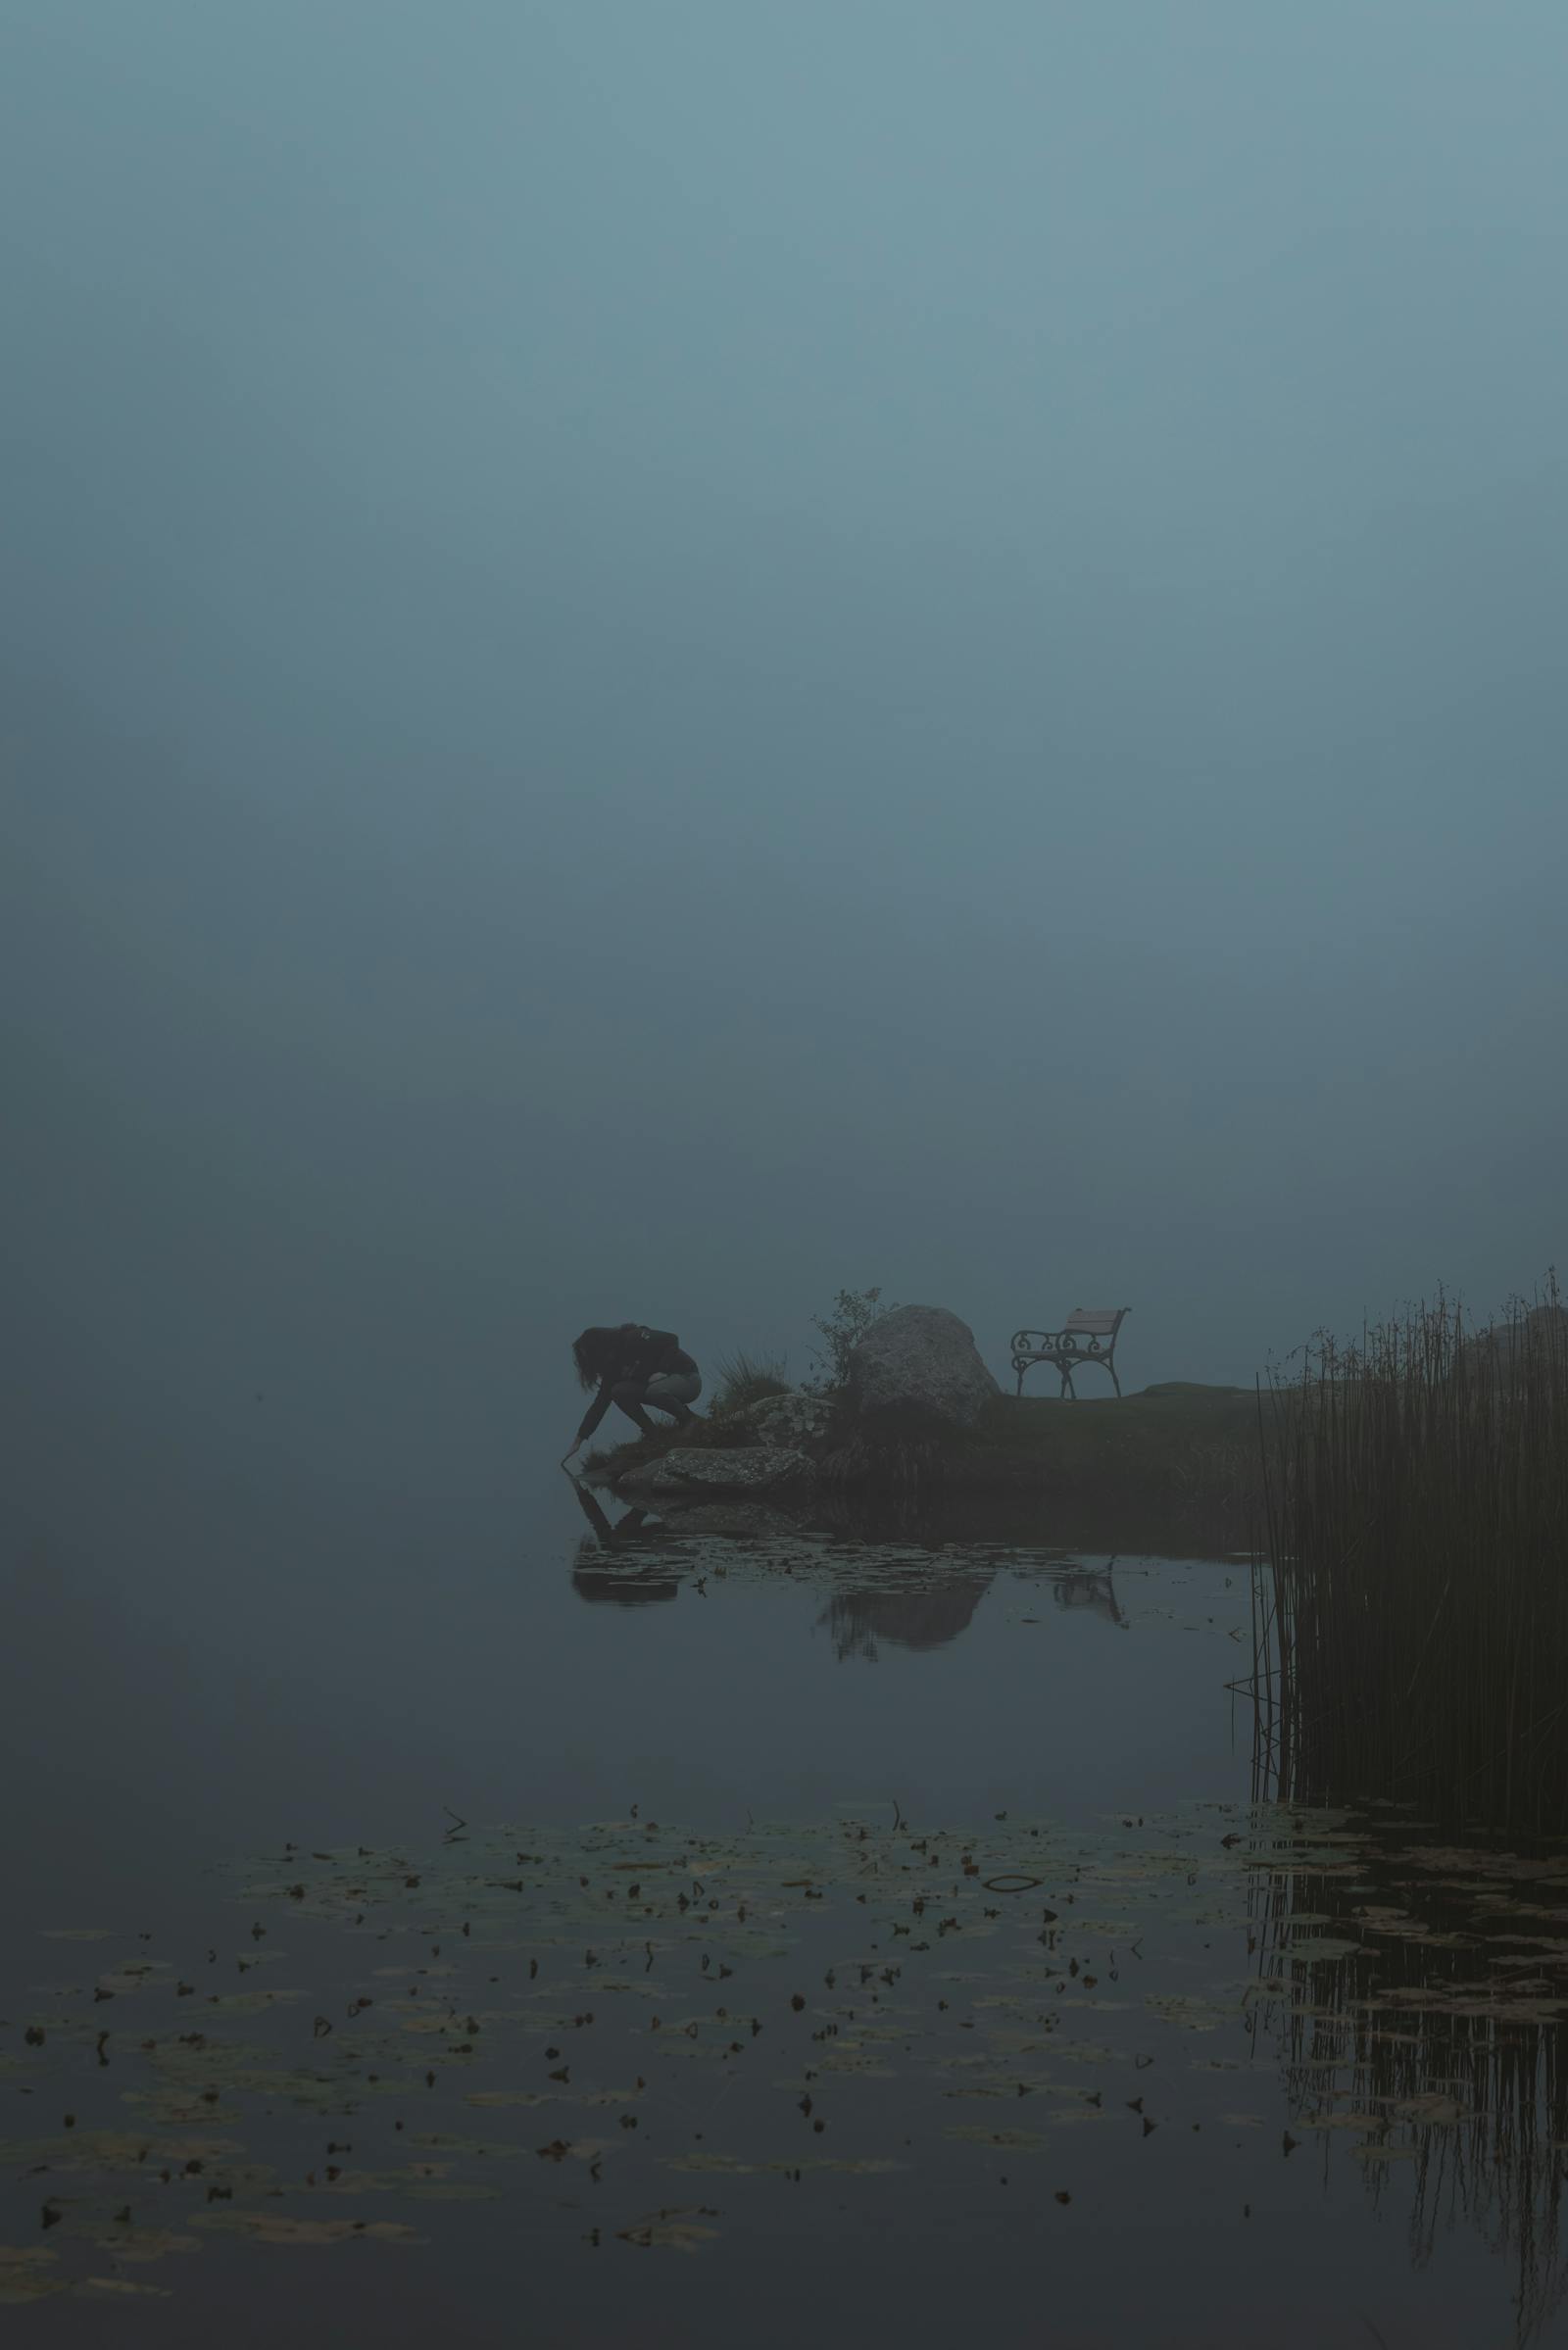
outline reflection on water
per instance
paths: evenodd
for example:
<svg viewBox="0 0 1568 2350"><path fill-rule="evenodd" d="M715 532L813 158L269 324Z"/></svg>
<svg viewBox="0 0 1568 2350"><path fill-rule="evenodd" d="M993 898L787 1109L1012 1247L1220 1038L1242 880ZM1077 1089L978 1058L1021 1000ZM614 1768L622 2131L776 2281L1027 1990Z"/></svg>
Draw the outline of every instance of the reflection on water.
<svg viewBox="0 0 1568 2350"><path fill-rule="evenodd" d="M1299 1852L1260 1869L1252 1935L1260 1993L1275 2024L1294 2130L1334 2130L1374 2203L1402 2213L1412 2261L1427 2266L1455 2228L1466 2225L1514 2267L1521 2335L1535 2334L1563 2299L1560 2225L1568 2112L1568 1859L1446 1845L1388 1809L1332 1826L1318 1846L1322 1866Z"/></svg>
<svg viewBox="0 0 1568 2350"><path fill-rule="evenodd" d="M595 1496L582 1485L575 1485L577 1496L594 1529L593 1537L578 1542L572 1574L573 1589L584 1601L627 1606L675 1598L681 1578L665 1571L665 1563L660 1558L657 1535L645 1532L646 1508L630 1508L613 1524ZM622 1552L625 1562L612 1569L606 1567L599 1554Z"/></svg>
<svg viewBox="0 0 1568 2350"><path fill-rule="evenodd" d="M982 1571L946 1578L932 1574L906 1590L850 1586L831 1599L823 1618L831 1632L839 1658L877 1662L886 1644L912 1650L936 1648L956 1639L968 1628L993 1577ZM1042 1564L1021 1558L1012 1564L1014 1573L1047 1579L1055 1604L1065 1608L1087 1608L1124 1630L1129 1627L1116 1599L1113 1576L1115 1560L1097 1570L1066 1558Z"/></svg>
<svg viewBox="0 0 1568 2350"><path fill-rule="evenodd" d="M877 1662L884 1643L911 1650L932 1649L955 1640L968 1628L991 1580L989 1576L934 1581L907 1591L850 1588L830 1600L821 1620L829 1627L838 1658Z"/></svg>
<svg viewBox="0 0 1568 2350"><path fill-rule="evenodd" d="M580 1483L573 1490L593 1532L575 1545L572 1588L586 1601L627 1606L674 1598L685 1579L784 1576L827 1585L831 1595L817 1620L829 1630L838 1658L876 1663L886 1646L918 1652L946 1646L968 1629L1002 1562L1013 1577L1046 1581L1058 1607L1086 1609L1126 1630L1114 1584L1115 1558L1092 1567L1063 1551L1009 1546L1004 1550L943 1541L932 1531L923 1542L913 1539L918 1524L907 1513L797 1519L761 1504L707 1502L657 1515L644 1505L612 1513Z"/></svg>
<svg viewBox="0 0 1568 2350"><path fill-rule="evenodd" d="M592 1604L606 1603L620 1606L673 1600L679 1592L679 1580L652 1567L615 1572L580 1562L572 1571L572 1586L578 1596Z"/></svg>
<svg viewBox="0 0 1568 2350"><path fill-rule="evenodd" d="M1065 1608L1085 1608L1124 1630L1128 1629L1128 1621L1117 1600L1113 1579L1116 1561L1113 1556L1102 1570L1067 1564L1052 1575L1053 1596L1056 1604Z"/></svg>
<svg viewBox="0 0 1568 2350"><path fill-rule="evenodd" d="M74 1919L48 1931L7 2058L9 2208L0 2298L38 2301L144 2285L212 2291L215 2262L365 2238L378 2260L458 2242L456 2208L497 2206L491 2226L535 2280L615 2245L669 2253L813 2236L841 2217L870 2235L1030 2246L1058 2262L1072 2228L1227 2225L1236 2308L1258 2288L1245 2230L1253 2220L1299 2227L1297 2274L1266 2238L1273 2287L1308 2290L1317 2219L1328 2215L1360 2310L1390 2338L1406 2265L1488 2263L1494 2322L1470 2340L1537 2337L1560 2300L1558 2216L1566 2112L1561 2037L1568 2001L1568 1862L1454 1851L1375 1816L1203 1803L1086 1829L1003 1814L961 1830L857 1812L700 1836L639 1814L575 1830L453 1825L434 1846L284 1848L231 1864L210 1887L209 1925L185 1947ZM1082 2321L1060 2271L1055 2315Z"/></svg>
<svg viewBox="0 0 1568 2350"><path fill-rule="evenodd" d="M1063 2344L1241 2338L1266 2305L1274 2343L1543 2341L1561 2311L1559 2200L1568 2128L1568 1860L1450 1846L1391 1811L1336 1812L1248 1791L1249 1720L1227 1743L1250 1630L1246 1570L932 1522L791 1517L714 1503L658 1518L576 1493L564 1574L558 1528L545 1570L411 1620L422 1695L455 1660L430 1796L324 1827L334 1787L294 1784L270 1851L236 1833L218 1876L191 1869L180 1915L94 1889L20 1921L0 1954L0 2300L32 2300L42 2339L69 2345L80 2296L160 2310L163 2340L215 2339L244 2295L294 2323L294 2261L355 2267L335 2338L352 2338L375 2293L393 2339L404 2310L439 2311L462 2277L486 2342L514 2324L516 2275L557 2309L598 2296L575 2340L639 2338L661 2263L682 2274L677 2340L728 2341L739 2293L759 2340L794 2339L772 2302L820 2270L853 2295L856 2260L873 2258L886 2329L922 2340L935 2261L968 2276L970 2248L1014 2315L1050 2275L1052 2323ZM570 1705L618 1793L553 1769ZM331 1707L353 1681L355 1648L324 1656L306 1656ZM489 1679L491 1624L508 1608L522 1637ZM475 1801L487 1740L514 1800ZM514 1704L514 1680L536 1653L532 1707ZM389 1759L419 1730L398 1713Z"/></svg>

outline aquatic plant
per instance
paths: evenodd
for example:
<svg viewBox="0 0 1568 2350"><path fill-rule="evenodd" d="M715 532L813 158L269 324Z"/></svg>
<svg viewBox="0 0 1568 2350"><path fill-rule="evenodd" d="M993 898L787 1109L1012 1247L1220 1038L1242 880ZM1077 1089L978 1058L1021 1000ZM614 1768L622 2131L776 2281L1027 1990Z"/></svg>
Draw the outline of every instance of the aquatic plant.
<svg viewBox="0 0 1568 2350"><path fill-rule="evenodd" d="M1568 1325L1553 1274L1533 1311L1517 1300L1492 1332L1467 1334L1459 1308L1441 1296L1345 1346L1320 1337L1294 1382L1275 1381L1262 1405L1269 1559L1261 1590L1259 1684L1278 1787L1292 1792L1407 1799L1446 1821L1550 1835L1568 1830L1568 1698L1562 1689L1568 1624Z"/></svg>
<svg viewBox="0 0 1568 2350"><path fill-rule="evenodd" d="M255 2260L394 2262L424 2244L458 2265L477 2253L561 2279L605 2244L699 2256L722 2237L739 2251L792 2229L805 2255L844 2211L874 2239L912 2208L923 2222L1005 2191L1009 2226L1047 2257L1065 2206L1108 2229L1156 2205L1163 2178L1200 2176L1208 2215L1315 2213L1322 2179L1361 2179L1426 2259L1459 2217L1516 2265L1515 2323L1485 2337L1530 2341L1559 2307L1566 1861L1455 1849L1390 1816L1200 1800L1167 1813L1073 1822L1000 1809L956 1827L909 1821L893 1792L817 1818L690 1828L628 1814L573 1827L470 1823L446 1807L417 1844L286 1845L220 1866L185 1939L159 1956L126 1921L45 1927L61 1980L30 1988L0 2060L12 2117L0 2163L14 2241L0 2243L0 2302L178 2294L197 2260L217 2273L205 2293L257 2290Z"/></svg>

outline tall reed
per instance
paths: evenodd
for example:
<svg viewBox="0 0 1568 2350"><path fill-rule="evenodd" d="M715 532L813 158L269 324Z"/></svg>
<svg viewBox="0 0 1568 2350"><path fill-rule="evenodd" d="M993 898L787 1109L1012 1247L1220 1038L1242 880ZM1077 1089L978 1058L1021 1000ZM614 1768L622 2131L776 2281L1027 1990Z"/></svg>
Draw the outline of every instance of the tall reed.
<svg viewBox="0 0 1568 2350"><path fill-rule="evenodd" d="M1459 1310L1442 1297L1346 1346L1320 1339L1295 1382L1274 1381L1262 1399L1269 1559L1259 1630L1277 1785L1293 1795L1373 1795L1412 1802L1448 1822L1543 1834L1568 1832L1568 1323L1553 1275L1533 1311L1518 1302L1491 1333L1466 1335Z"/></svg>

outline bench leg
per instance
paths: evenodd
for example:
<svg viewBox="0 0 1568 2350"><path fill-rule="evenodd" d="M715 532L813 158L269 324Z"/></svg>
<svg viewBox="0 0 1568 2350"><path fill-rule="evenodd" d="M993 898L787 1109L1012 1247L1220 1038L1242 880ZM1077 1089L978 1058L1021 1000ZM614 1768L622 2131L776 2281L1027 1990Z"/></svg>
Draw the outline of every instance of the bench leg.
<svg viewBox="0 0 1568 2350"><path fill-rule="evenodd" d="M1107 1362L1106 1366L1111 1376L1117 1398L1121 1399L1121 1391L1119 1385L1119 1381L1115 1372L1113 1364Z"/></svg>

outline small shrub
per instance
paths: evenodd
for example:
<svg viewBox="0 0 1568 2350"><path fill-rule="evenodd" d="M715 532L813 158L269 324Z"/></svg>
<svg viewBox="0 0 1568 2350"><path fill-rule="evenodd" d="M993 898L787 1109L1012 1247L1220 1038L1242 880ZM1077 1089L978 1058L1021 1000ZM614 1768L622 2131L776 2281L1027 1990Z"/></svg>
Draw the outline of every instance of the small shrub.
<svg viewBox="0 0 1568 2350"><path fill-rule="evenodd" d="M825 1344L812 1353L818 1375L805 1383L808 1392L820 1395L833 1392L847 1385L851 1355L875 1322L892 1309L881 1306L881 1287L872 1287L858 1293L843 1289L836 1295L831 1315L812 1317L812 1325Z"/></svg>

